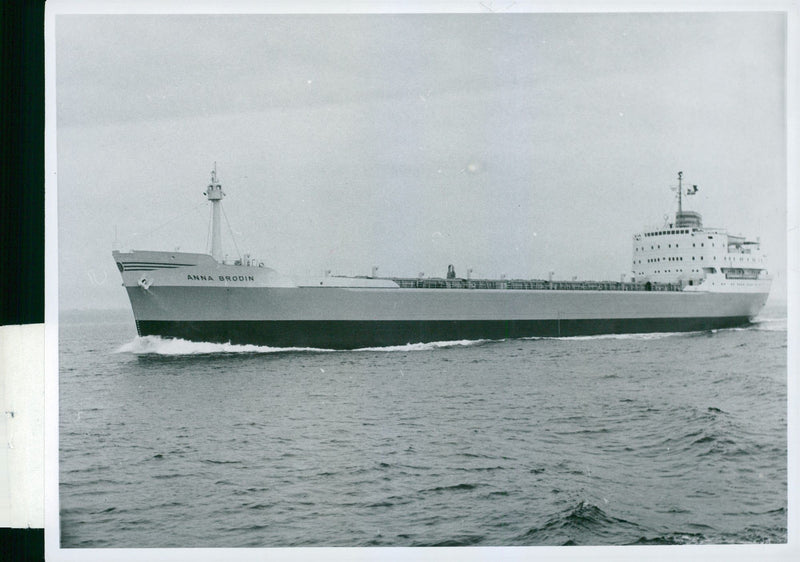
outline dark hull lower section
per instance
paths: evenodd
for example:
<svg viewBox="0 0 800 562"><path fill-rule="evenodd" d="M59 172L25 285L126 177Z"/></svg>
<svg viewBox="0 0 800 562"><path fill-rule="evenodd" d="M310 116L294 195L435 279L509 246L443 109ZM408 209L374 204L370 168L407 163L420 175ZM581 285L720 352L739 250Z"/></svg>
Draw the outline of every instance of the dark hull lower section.
<svg viewBox="0 0 800 562"><path fill-rule="evenodd" d="M137 330L141 336L151 335L205 342L260 345L276 347L309 347L333 349L349 349L398 345L422 342L530 337L547 337L658 332L700 331L745 325L750 322L747 316L725 317L582 319L462 321L191 321L137 321Z"/></svg>

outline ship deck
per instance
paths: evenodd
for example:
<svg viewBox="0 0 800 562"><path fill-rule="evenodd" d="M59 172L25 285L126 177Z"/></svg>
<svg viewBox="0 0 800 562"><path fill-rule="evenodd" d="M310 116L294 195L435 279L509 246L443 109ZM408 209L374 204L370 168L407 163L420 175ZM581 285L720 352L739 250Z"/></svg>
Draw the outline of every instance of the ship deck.
<svg viewBox="0 0 800 562"><path fill-rule="evenodd" d="M434 278L388 278L401 288L412 289L470 289L493 290L546 290L601 291L680 291L684 288L680 284L664 283L643 283L600 281L562 281L506 279L468 279L458 278L454 279Z"/></svg>

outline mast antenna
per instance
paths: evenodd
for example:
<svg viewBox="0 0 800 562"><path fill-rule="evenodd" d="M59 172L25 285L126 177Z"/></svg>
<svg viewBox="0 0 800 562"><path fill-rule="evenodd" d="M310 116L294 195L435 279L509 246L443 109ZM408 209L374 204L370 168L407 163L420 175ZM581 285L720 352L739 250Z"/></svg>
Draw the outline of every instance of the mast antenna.
<svg viewBox="0 0 800 562"><path fill-rule="evenodd" d="M212 232L211 255L217 262L221 262L223 258L222 252L221 233L221 223L220 210L221 200L225 195L217 178L216 165L214 161L214 167L211 173L211 180L205 193L208 199L212 204Z"/></svg>
<svg viewBox="0 0 800 562"><path fill-rule="evenodd" d="M679 184L678 187L678 213L681 214L682 212L682 176L683 172L679 170L678 175Z"/></svg>

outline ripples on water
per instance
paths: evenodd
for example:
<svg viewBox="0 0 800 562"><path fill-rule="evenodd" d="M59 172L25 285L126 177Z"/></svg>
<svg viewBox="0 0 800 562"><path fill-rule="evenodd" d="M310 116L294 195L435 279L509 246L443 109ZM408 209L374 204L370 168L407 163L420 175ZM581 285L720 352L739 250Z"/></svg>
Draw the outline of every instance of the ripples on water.
<svg viewBox="0 0 800 562"><path fill-rule="evenodd" d="M61 319L60 364L60 486L62 547L286 546L454 546L759 543L786 541L786 319L778 313L747 328L709 332L435 343L349 351L287 349L198 343L133 337L130 318L84 314Z"/></svg>

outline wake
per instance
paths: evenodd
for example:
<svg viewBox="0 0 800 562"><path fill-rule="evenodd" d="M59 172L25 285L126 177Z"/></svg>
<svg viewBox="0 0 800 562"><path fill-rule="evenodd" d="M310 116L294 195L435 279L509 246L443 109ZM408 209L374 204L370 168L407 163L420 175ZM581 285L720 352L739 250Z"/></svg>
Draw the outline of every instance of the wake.
<svg viewBox="0 0 800 562"><path fill-rule="evenodd" d="M490 340L462 340L419 343L379 347L367 347L350 350L336 350L323 348L305 347L277 347L243 344L197 342L176 338L163 338L159 336L136 336L134 340L122 345L116 349L114 353L125 353L137 355L160 355L171 356L194 355L229 354L267 354L297 352L324 353L340 352L412 352L480 345Z"/></svg>

